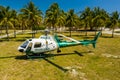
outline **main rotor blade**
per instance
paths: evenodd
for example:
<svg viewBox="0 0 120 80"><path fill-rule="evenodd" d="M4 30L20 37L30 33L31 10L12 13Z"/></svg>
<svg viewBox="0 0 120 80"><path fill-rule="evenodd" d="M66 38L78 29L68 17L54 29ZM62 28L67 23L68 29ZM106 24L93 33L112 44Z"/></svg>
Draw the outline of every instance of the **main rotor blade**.
<svg viewBox="0 0 120 80"><path fill-rule="evenodd" d="M57 34L65 38L75 42L77 43L81 43L79 41L69 37L67 37L61 34Z"/></svg>

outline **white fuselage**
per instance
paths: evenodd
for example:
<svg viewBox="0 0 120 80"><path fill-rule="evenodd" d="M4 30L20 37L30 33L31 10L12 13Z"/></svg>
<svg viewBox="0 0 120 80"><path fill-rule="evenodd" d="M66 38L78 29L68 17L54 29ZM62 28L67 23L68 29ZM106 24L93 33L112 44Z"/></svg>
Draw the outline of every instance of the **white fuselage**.
<svg viewBox="0 0 120 80"><path fill-rule="evenodd" d="M50 35L44 36L46 35L41 35L43 36L39 36L41 37L37 39L33 39L25 41L21 46L19 46L18 50L22 52L26 52L29 47L30 49L30 51L34 53L41 53L50 51L54 50L58 48L58 46L53 37Z"/></svg>

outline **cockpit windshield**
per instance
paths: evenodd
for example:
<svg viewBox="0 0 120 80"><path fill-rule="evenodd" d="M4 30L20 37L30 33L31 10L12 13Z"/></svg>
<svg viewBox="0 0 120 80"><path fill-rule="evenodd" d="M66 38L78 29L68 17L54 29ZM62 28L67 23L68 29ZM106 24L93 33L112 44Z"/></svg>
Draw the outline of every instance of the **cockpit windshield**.
<svg viewBox="0 0 120 80"><path fill-rule="evenodd" d="M26 48L29 42L27 41L25 41L21 46L22 48Z"/></svg>

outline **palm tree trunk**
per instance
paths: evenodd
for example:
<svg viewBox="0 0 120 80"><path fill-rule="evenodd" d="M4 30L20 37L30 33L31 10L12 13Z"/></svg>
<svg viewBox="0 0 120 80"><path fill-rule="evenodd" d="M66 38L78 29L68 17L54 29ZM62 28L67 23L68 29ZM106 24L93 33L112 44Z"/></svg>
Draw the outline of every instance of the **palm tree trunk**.
<svg viewBox="0 0 120 80"><path fill-rule="evenodd" d="M96 35L98 27L95 27L95 35Z"/></svg>
<svg viewBox="0 0 120 80"><path fill-rule="evenodd" d="M34 39L35 38L35 34L36 34L35 30L33 30L34 34L33 32Z"/></svg>
<svg viewBox="0 0 120 80"><path fill-rule="evenodd" d="M9 42L9 35L8 30L8 26L6 24L6 31L7 39Z"/></svg>
<svg viewBox="0 0 120 80"><path fill-rule="evenodd" d="M14 23L14 38L16 38L16 32L15 25L15 21Z"/></svg>
<svg viewBox="0 0 120 80"><path fill-rule="evenodd" d="M35 32L34 27L35 27L33 23L32 28L32 38L36 37L35 36Z"/></svg>
<svg viewBox="0 0 120 80"><path fill-rule="evenodd" d="M101 28L101 37L102 35L102 26Z"/></svg>
<svg viewBox="0 0 120 80"><path fill-rule="evenodd" d="M55 28L54 24L52 24L53 30L53 32L56 32L56 28Z"/></svg>
<svg viewBox="0 0 120 80"><path fill-rule="evenodd" d="M97 31L98 30L95 30L95 36Z"/></svg>
<svg viewBox="0 0 120 80"><path fill-rule="evenodd" d="M87 36L87 28L85 26L85 36Z"/></svg>
<svg viewBox="0 0 120 80"><path fill-rule="evenodd" d="M71 36L71 26L69 29L70 33L70 38Z"/></svg>
<svg viewBox="0 0 120 80"><path fill-rule="evenodd" d="M85 36L87 36L87 30L85 30Z"/></svg>
<svg viewBox="0 0 120 80"><path fill-rule="evenodd" d="M23 24L22 27L22 35L24 33L23 30Z"/></svg>
<svg viewBox="0 0 120 80"><path fill-rule="evenodd" d="M32 28L32 38L34 38L33 29L33 25Z"/></svg>
<svg viewBox="0 0 120 80"><path fill-rule="evenodd" d="M16 29L14 29L14 38L16 38Z"/></svg>
<svg viewBox="0 0 120 80"><path fill-rule="evenodd" d="M2 33L2 26L0 26L0 36Z"/></svg>
<svg viewBox="0 0 120 80"><path fill-rule="evenodd" d="M113 27L112 34L112 39L114 36L114 29Z"/></svg>

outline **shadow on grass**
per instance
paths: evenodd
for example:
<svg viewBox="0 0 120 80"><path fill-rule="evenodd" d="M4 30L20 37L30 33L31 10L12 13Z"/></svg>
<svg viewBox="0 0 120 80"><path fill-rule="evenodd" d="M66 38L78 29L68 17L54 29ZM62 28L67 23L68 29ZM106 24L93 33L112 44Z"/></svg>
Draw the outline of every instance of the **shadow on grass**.
<svg viewBox="0 0 120 80"><path fill-rule="evenodd" d="M15 37L9 37L9 41L19 41L17 42L21 41L19 42L24 41L27 39L30 39L32 37L19 37L13 38ZM6 38L2 38L1 40L0 38L0 42L8 41L8 39Z"/></svg>
<svg viewBox="0 0 120 80"><path fill-rule="evenodd" d="M25 41L26 39L30 39L32 37L27 36L29 37L15 37L17 38L11 37L10 40L13 41Z"/></svg>
<svg viewBox="0 0 120 80"><path fill-rule="evenodd" d="M16 40L10 39L11 40L4 39L0 39L0 42L12 41L22 42L26 40L27 39L21 38L23 39L14 39Z"/></svg>
<svg viewBox="0 0 120 80"><path fill-rule="evenodd" d="M0 57L0 59L12 58L16 58L18 56L8 56L4 57Z"/></svg>
<svg viewBox="0 0 120 80"><path fill-rule="evenodd" d="M67 69L66 69L55 63L51 61L46 58L43 58L44 60L56 67L61 70L65 72L69 70Z"/></svg>
<svg viewBox="0 0 120 80"><path fill-rule="evenodd" d="M78 54L79 56L83 56L83 54L78 52L79 51L74 51L74 53L68 53L54 54L42 54L42 56L41 56L37 54L32 56L35 56L31 58L34 59L46 58L49 58L57 56L62 56L69 55L73 55ZM0 57L0 59L13 58L21 60L28 60L29 58L28 59L26 55L21 55L19 56L12 56Z"/></svg>
<svg viewBox="0 0 120 80"><path fill-rule="evenodd" d="M60 56L73 55L78 54L76 55L83 56L83 54L77 51L72 52L74 53L68 53L54 54L42 54L41 56L33 55L35 56L31 58L32 60L37 59L42 59L54 66L61 70L62 71L66 72L67 71L69 70L67 69L66 69L59 65L55 63L48 59L52 58L50 57ZM17 56L16 59L27 59L26 56Z"/></svg>
<svg viewBox="0 0 120 80"><path fill-rule="evenodd" d="M105 38L112 38L112 36L107 36L103 35L100 37Z"/></svg>
<svg viewBox="0 0 120 80"><path fill-rule="evenodd" d="M33 58L29 58L32 60L36 59L40 59L44 60L52 65L56 67L62 71L66 72L67 71L69 70L67 69L66 69L59 65L55 63L48 59L52 58L50 57L60 56L73 55L78 54L76 55L83 56L83 54L81 53L86 53L86 52L79 53L81 52L75 51L72 53L68 53L54 54L42 54L41 56L37 54L37 55L30 56ZM28 60L30 59L25 55L21 55L19 56L10 56L4 57L0 57L0 59L11 58L13 58L21 60ZM35 57L33 57L33 56L34 56Z"/></svg>
<svg viewBox="0 0 120 80"><path fill-rule="evenodd" d="M49 58L53 57L60 56L73 55L78 54L76 55L83 56L83 54L77 51L72 52L74 53L67 53L55 54L40 54L42 55L38 54L37 54L29 56L31 58L27 58L27 56L25 55L20 56L16 56L15 60L16 59L20 59L21 60L26 59L24 60L29 59L34 59L32 60L37 59ZM82 52L85 53L87 52Z"/></svg>

